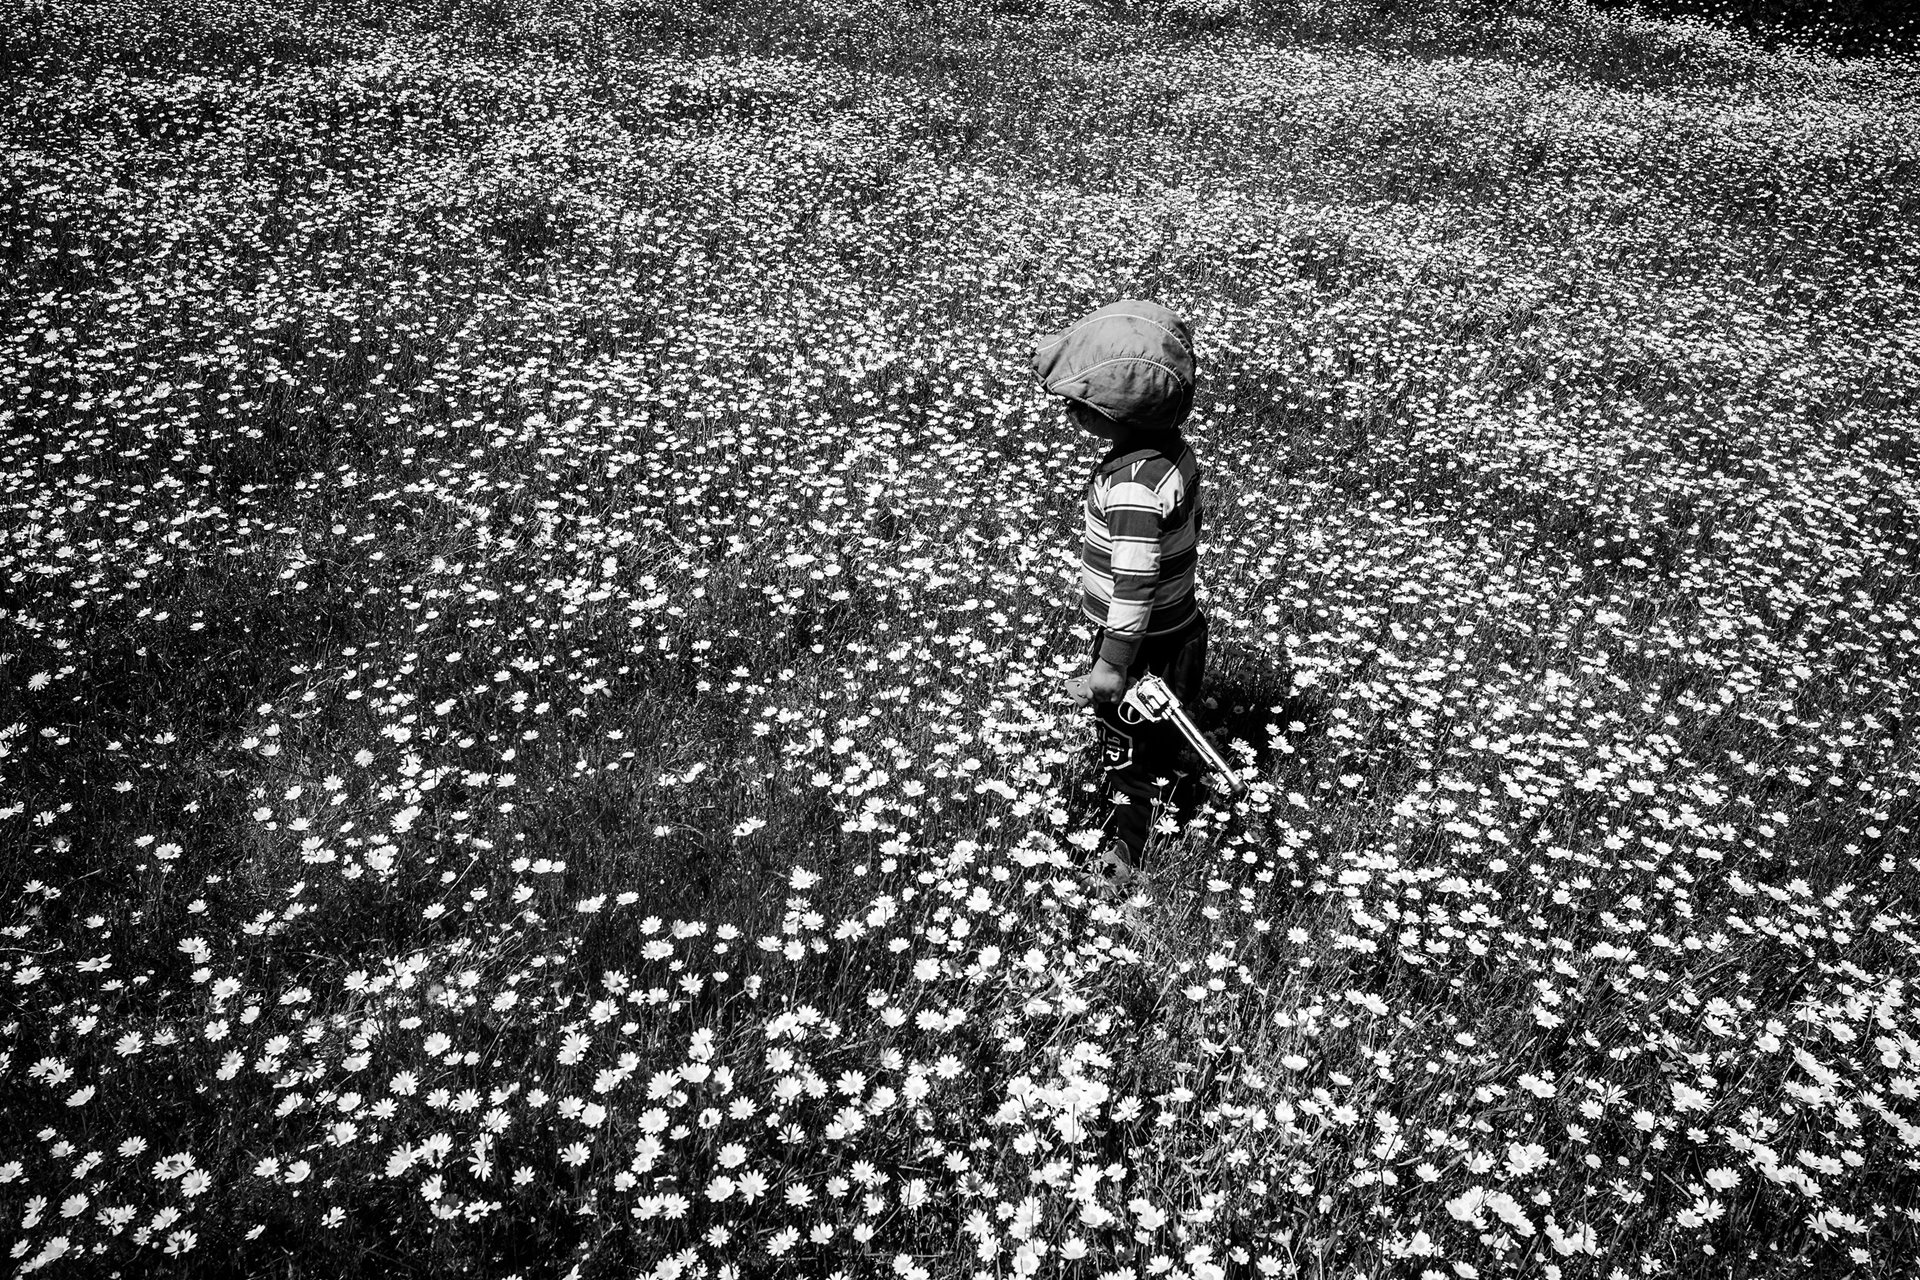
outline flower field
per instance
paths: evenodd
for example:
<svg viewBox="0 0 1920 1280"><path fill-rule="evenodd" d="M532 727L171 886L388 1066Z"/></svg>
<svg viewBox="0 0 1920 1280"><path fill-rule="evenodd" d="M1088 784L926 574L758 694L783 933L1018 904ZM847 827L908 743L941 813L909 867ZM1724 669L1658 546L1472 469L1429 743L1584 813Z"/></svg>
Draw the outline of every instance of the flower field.
<svg viewBox="0 0 1920 1280"><path fill-rule="evenodd" d="M1230 0L1138 7L1037 0L945 5L299 0L0 0L0 265L0 1236L12 1275L760 1278L1893 1276L1920 1258L1920 615L1920 63L1828 57L1561 0L1472 15L1336 1L1264 19ZM1131 898L1102 900L1077 866L1096 839L1089 724L1059 691L1088 648L1074 599L1078 486L1097 451L1032 384L1027 342L1118 296L1156 297L1195 323L1203 384L1190 434L1208 470L1201 587L1214 632L1204 720L1251 787L1168 814Z"/></svg>

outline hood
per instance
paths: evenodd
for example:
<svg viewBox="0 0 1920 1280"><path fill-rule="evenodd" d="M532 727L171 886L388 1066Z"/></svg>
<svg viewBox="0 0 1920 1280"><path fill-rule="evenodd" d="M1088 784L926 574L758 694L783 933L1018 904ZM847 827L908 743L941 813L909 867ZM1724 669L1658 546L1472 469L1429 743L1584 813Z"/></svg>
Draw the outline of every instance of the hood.
<svg viewBox="0 0 1920 1280"><path fill-rule="evenodd" d="M1083 403L1117 424L1137 431L1178 426L1191 413L1197 368L1190 326L1173 312L1154 302L1128 299L1103 306L1062 331L1037 341L1031 360L1046 392Z"/></svg>

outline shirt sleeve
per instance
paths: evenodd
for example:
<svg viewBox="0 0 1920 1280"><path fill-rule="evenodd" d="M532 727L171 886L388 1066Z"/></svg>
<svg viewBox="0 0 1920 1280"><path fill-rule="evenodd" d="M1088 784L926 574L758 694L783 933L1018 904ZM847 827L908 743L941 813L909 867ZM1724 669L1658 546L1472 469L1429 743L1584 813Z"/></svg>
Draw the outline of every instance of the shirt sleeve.
<svg viewBox="0 0 1920 1280"><path fill-rule="evenodd" d="M1123 670L1131 666L1150 624L1161 559L1161 528L1164 517L1172 510L1173 499L1167 492L1169 475L1163 467L1158 477L1141 467L1115 478L1108 494L1105 514L1111 546L1110 558L1113 589L1100 656Z"/></svg>

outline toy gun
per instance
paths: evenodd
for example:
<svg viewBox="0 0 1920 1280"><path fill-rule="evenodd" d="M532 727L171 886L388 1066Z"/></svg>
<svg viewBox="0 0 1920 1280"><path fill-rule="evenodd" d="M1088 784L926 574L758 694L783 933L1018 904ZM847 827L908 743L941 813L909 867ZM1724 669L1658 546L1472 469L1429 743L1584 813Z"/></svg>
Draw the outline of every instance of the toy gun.
<svg viewBox="0 0 1920 1280"><path fill-rule="evenodd" d="M1117 709L1117 716L1124 724L1171 723L1215 775L1236 797L1246 794L1247 787L1224 758L1204 736L1185 711L1178 698L1159 676L1149 674L1134 682L1128 689ZM1085 676L1068 681L1067 689L1070 696L1083 705L1090 701Z"/></svg>

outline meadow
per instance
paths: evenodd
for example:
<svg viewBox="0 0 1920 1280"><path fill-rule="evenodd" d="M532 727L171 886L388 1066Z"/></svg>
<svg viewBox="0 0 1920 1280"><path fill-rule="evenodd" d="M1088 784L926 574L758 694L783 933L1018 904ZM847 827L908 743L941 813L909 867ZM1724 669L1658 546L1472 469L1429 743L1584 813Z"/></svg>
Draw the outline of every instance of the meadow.
<svg viewBox="0 0 1920 1280"><path fill-rule="evenodd" d="M1849 58L1562 0L1504 8L1177 0L1151 8L1043 1L666 5L655 0L0 0L0 672L0 1238L15 1276L189 1276L1339 1278L1907 1275L1920 1255L1920 905L1915 574L1920 571L1920 62ZM1196 324L1204 385L1190 433L1208 468L1203 590L1215 640L1203 718L1251 788L1170 814L1130 897L1092 895L1076 863L1093 841L1089 723L1060 693L1090 635L1074 608L1076 498L1097 448L1040 395L1024 359L1032 337L1117 296L1155 297Z"/></svg>

